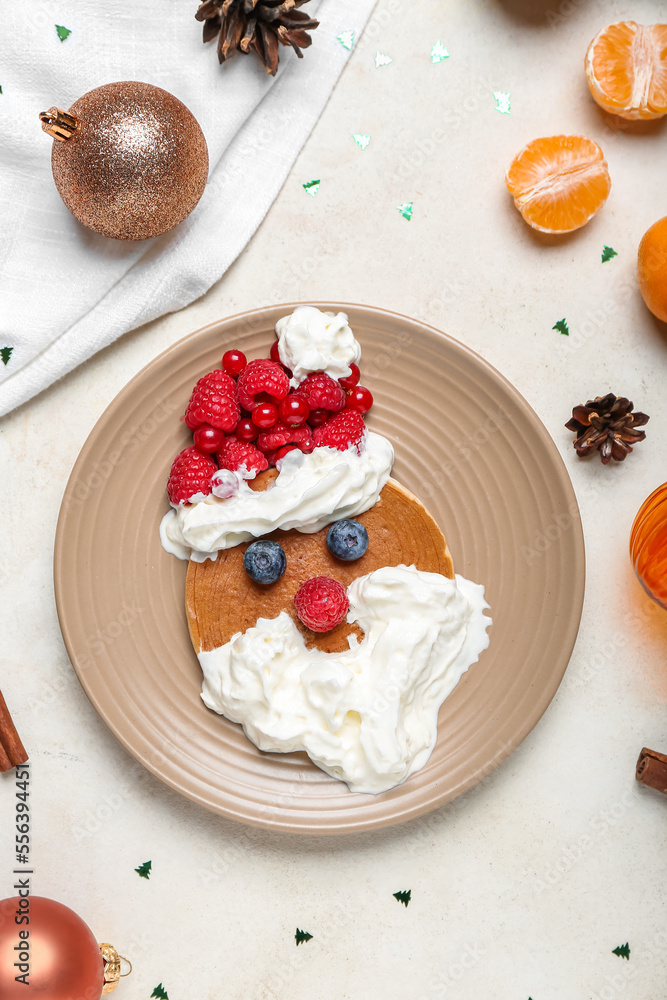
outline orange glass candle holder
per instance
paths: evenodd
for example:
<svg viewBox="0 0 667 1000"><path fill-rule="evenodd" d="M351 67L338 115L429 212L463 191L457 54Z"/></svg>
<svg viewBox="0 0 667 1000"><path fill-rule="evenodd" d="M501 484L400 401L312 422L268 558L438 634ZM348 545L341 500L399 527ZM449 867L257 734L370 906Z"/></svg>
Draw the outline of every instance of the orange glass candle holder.
<svg viewBox="0 0 667 1000"><path fill-rule="evenodd" d="M635 518L630 534L630 553L636 573L643 587L653 599L663 607L667 609L667 482L654 491L642 505Z"/></svg>

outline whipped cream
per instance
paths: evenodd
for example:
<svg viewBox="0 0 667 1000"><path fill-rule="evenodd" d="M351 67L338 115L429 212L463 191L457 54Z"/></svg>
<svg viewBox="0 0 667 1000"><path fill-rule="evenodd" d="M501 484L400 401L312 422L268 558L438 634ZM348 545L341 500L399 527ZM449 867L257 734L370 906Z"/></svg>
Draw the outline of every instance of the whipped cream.
<svg viewBox="0 0 667 1000"><path fill-rule="evenodd" d="M280 463L279 475L265 491L252 491L241 474L237 476L237 488L233 495L225 497L209 496L202 502L172 508L161 520L160 537L163 547L178 558L201 562L208 558L215 559L218 551L270 533L277 529L288 530L294 528L305 533L313 533L338 520L354 517L374 506L389 477L394 459L393 447L387 439L373 432L367 432L359 452L353 447L343 452L327 447L318 447L308 456L297 450L290 451Z"/></svg>
<svg viewBox="0 0 667 1000"><path fill-rule="evenodd" d="M324 371L335 380L351 374L350 362L358 363L361 357L361 348L348 324L348 316L342 313L323 312L312 306L300 306L290 315L279 320L275 327L278 338L278 350L280 359L293 373L291 383L294 388L311 372Z"/></svg>
<svg viewBox="0 0 667 1000"><path fill-rule="evenodd" d="M488 644L486 605L483 588L459 576L454 580L405 565L384 567L355 580L348 589L349 604L348 623L357 622L365 634L360 642L351 634L349 651L329 654L306 647L301 633L285 611L274 619L259 619L256 626L236 635L223 647L198 653L204 677L201 697L208 707L242 726L249 739L262 751L305 751L316 765L357 792L382 793L399 784L426 763L436 743L438 708Z"/></svg>

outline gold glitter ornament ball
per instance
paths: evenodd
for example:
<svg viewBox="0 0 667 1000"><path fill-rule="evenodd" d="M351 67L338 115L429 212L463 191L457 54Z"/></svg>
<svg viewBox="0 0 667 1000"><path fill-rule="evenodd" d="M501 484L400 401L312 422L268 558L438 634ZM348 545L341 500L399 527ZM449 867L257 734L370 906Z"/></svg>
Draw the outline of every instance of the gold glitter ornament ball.
<svg viewBox="0 0 667 1000"><path fill-rule="evenodd" d="M175 227L193 211L205 188L208 170L208 154L206 142L199 124L185 105L167 91L145 83L120 82L99 87L83 95L67 113L55 107L40 115L44 130L53 137L52 168L55 184L65 205L82 224L105 236L123 240L141 240L157 236Z"/></svg>

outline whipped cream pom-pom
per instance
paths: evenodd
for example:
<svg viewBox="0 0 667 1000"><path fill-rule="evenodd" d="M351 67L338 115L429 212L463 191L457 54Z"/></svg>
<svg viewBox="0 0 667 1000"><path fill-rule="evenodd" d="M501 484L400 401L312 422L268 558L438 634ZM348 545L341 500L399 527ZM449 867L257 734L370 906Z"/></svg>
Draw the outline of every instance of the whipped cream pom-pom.
<svg viewBox="0 0 667 1000"><path fill-rule="evenodd" d="M283 364L292 371L291 385L296 388L310 372L324 371L334 380L350 375L352 362L358 364L361 358L361 348L348 324L348 316L343 313L324 312L313 306L300 306L290 315L279 320L276 324L279 357Z"/></svg>

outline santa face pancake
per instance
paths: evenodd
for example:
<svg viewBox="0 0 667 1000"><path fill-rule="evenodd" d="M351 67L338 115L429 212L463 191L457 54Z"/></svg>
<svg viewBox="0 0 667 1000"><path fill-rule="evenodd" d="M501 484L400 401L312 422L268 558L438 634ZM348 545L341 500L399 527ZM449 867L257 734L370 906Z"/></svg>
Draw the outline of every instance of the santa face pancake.
<svg viewBox="0 0 667 1000"><path fill-rule="evenodd" d="M361 351L344 317L303 306L277 324L278 339L268 360L246 363L237 371L210 373L196 385L185 418L194 433L194 445L176 458L168 486L172 506L160 528L162 543L171 554L190 560L186 588L186 608L191 637L204 674L202 697L207 707L242 725L249 740L264 751L305 751L317 766L358 792L380 793L396 786L425 764L436 742L438 708L488 644L483 588L455 575L443 533L418 499L392 479L393 449L388 440L367 430L362 416L373 402L369 391L358 385ZM195 446L209 437L208 451Z"/></svg>

